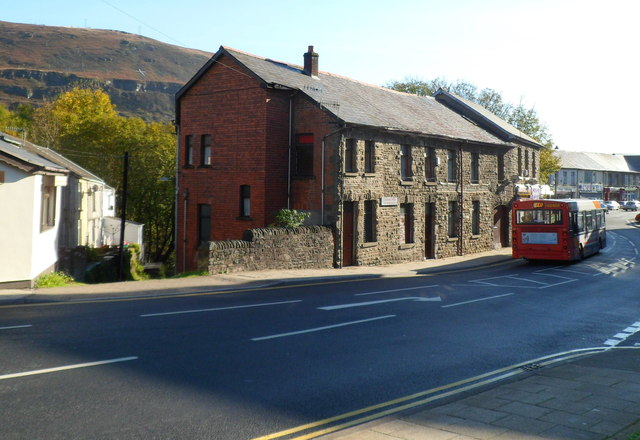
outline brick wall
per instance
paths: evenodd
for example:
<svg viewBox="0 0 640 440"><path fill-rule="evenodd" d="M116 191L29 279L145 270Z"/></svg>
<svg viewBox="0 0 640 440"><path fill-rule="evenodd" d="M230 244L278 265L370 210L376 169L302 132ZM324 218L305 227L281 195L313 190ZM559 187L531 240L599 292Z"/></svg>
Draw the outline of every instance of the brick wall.
<svg viewBox="0 0 640 440"><path fill-rule="evenodd" d="M327 227L317 226L303 226L296 228L261 228L246 231L244 240L213 241L199 250L198 265L199 270L206 270L211 274L258 270L333 268L334 243L332 229Z"/></svg>

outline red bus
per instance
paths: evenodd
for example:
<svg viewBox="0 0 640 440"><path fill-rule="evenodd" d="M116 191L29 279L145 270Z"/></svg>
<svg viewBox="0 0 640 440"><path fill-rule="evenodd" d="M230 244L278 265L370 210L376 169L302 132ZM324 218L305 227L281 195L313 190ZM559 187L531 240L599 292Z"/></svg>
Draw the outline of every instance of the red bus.
<svg viewBox="0 0 640 440"><path fill-rule="evenodd" d="M513 203L512 216L512 256L516 258L550 260L580 260L589 255L597 253L606 246L606 226L605 215L606 207L598 201L582 199L569 199L559 200L546 199L542 200L519 200Z"/></svg>

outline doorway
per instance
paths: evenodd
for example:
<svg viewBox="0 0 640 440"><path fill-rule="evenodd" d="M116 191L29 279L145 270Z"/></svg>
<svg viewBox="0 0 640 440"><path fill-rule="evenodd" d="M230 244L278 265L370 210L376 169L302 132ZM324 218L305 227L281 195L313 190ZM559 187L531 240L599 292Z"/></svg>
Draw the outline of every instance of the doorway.
<svg viewBox="0 0 640 440"><path fill-rule="evenodd" d="M425 229L425 259L431 259L435 258L435 239L434 235L435 231L435 203L431 202L427 202L425 205L425 223L424 221Z"/></svg>
<svg viewBox="0 0 640 440"><path fill-rule="evenodd" d="M509 246L509 209L504 205L500 205L494 208L493 226L493 242L496 249Z"/></svg>
<svg viewBox="0 0 640 440"><path fill-rule="evenodd" d="M352 266L354 262L354 249L355 227L355 202L343 202L343 214L342 247L342 266Z"/></svg>

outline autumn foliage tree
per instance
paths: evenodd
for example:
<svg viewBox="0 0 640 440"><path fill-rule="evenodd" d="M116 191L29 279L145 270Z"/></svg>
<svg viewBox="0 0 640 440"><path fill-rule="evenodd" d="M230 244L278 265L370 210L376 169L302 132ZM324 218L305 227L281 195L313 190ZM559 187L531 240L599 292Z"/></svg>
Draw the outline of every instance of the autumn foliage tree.
<svg viewBox="0 0 640 440"><path fill-rule="evenodd" d="M480 90L474 85L464 81L450 82L441 78L425 81L413 78L409 78L402 81L392 81L385 86L394 90L424 96L432 96L441 88L482 106L537 141L544 147L540 153L540 179L542 183L548 183L548 177L560 169L559 159L552 152L552 138L546 126L540 121L535 108L527 108L521 101L517 106L504 101L500 93L492 89L487 88Z"/></svg>
<svg viewBox="0 0 640 440"><path fill-rule="evenodd" d="M127 206L127 219L145 224L144 235L148 258L154 261L166 261L173 247L174 208L173 203L174 186L172 177L175 172L175 137L173 125L150 122L137 118L127 118L119 115L107 94L98 88L77 87L61 95L46 105L37 109L33 117L33 131L31 138L35 143L54 149L104 180L118 191L122 200L123 161L124 153L128 151L130 165L128 177Z"/></svg>

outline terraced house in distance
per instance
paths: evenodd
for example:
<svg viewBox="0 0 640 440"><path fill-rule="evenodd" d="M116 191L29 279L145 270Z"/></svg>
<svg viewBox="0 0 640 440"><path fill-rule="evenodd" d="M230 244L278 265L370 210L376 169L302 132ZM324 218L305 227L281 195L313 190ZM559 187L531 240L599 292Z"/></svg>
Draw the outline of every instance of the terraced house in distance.
<svg viewBox="0 0 640 440"><path fill-rule="evenodd" d="M441 89L434 97L422 97L395 91L320 71L318 54L309 45L301 66L277 61L222 47L176 95L176 122L179 129L177 259L178 270L193 270L198 245L209 240L241 239L246 229L268 226L279 209L288 208L310 212L307 223L330 226L335 229L335 266L386 264L475 253L509 245L509 214L517 185L537 184L540 144L481 107Z"/></svg>

